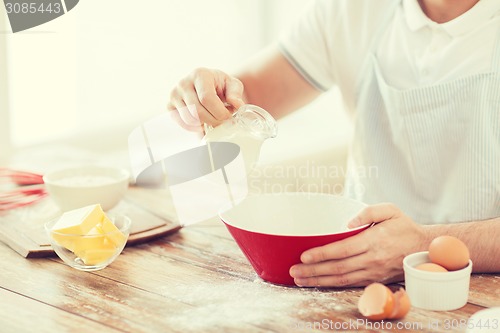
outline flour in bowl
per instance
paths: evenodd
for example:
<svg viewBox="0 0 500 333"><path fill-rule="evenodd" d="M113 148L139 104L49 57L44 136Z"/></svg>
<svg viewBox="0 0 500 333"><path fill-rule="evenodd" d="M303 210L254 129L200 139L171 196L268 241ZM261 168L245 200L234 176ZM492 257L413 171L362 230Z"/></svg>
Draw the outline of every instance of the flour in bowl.
<svg viewBox="0 0 500 333"><path fill-rule="evenodd" d="M84 176L75 176L67 177L52 181L53 183L61 186L80 187L89 187L105 185L111 184L116 182L115 178L107 176L97 176L88 175Z"/></svg>

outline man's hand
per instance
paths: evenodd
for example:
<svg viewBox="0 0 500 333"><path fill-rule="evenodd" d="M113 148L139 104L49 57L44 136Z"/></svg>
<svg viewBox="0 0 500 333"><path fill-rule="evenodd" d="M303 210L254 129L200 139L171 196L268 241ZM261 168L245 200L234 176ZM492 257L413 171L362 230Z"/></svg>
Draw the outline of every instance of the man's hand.
<svg viewBox="0 0 500 333"><path fill-rule="evenodd" d="M243 85L241 81L236 78L230 76L221 71L203 68L200 68L195 70L188 76L180 81L170 94L170 100L168 104L168 109L172 111L173 118L184 128L191 131L202 131L202 124L207 124L215 127L227 119L231 117L232 112L245 104L243 100Z"/></svg>
<svg viewBox="0 0 500 333"><path fill-rule="evenodd" d="M399 281L403 279L403 259L407 254L425 250L429 242L422 226L418 225L393 204L384 203L367 207L354 219L349 223L349 227L354 228L365 224L376 223L375 225L352 237L320 247L315 248L305 251L301 257L302 264L295 265L289 270L297 285L313 287L331 287L364 286L376 281L384 283Z"/></svg>
<svg viewBox="0 0 500 333"><path fill-rule="evenodd" d="M176 122L184 128L191 131L202 131L202 125L207 124L215 127L230 117L232 113L244 104L254 104L267 110L276 120L306 105L322 93L311 85L286 59L276 45L272 45L248 62L242 71L235 76L231 76L219 70L203 68L196 69L189 75L180 81L171 93L168 108Z"/></svg>

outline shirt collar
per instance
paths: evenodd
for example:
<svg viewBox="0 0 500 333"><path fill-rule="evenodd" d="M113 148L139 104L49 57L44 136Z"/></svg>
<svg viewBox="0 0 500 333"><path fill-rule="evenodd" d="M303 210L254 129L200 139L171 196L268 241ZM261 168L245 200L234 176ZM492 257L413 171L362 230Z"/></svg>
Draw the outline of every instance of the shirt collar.
<svg viewBox="0 0 500 333"><path fill-rule="evenodd" d="M454 38L470 31L477 27L479 23L484 23L496 15L500 10L500 1L496 0L481 0L473 7L468 11L460 16L448 22L441 24L436 23L427 17L421 8L417 0L403 0L403 8L408 26L411 31L416 31L424 27L437 28L441 28Z"/></svg>

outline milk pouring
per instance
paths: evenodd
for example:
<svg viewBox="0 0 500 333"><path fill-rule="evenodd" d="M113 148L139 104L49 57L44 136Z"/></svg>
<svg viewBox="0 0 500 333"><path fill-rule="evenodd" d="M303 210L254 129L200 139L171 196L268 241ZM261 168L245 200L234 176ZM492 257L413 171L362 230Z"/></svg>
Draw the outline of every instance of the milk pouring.
<svg viewBox="0 0 500 333"><path fill-rule="evenodd" d="M237 144L241 150L247 174L249 174L257 162L259 157L262 144L266 139L275 137L277 134L277 124L275 119L265 110L257 106L248 104L242 106L234 113L232 117L215 128L209 127L203 141L210 146L210 142L229 142Z"/></svg>

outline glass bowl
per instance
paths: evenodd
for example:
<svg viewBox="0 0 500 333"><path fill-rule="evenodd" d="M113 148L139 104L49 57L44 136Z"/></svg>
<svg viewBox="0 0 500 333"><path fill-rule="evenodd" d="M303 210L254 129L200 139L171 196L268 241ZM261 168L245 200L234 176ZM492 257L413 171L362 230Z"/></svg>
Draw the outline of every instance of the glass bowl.
<svg viewBox="0 0 500 333"><path fill-rule="evenodd" d="M68 265L76 269L84 271L96 271L104 268L113 262L122 251L126 244L130 231L131 222L130 218L125 215L108 215L108 217L119 230L106 233L99 233L83 235L75 234L66 234L53 231L52 228L57 222L59 218L50 221L45 224L45 229L52 247L56 254Z"/></svg>

